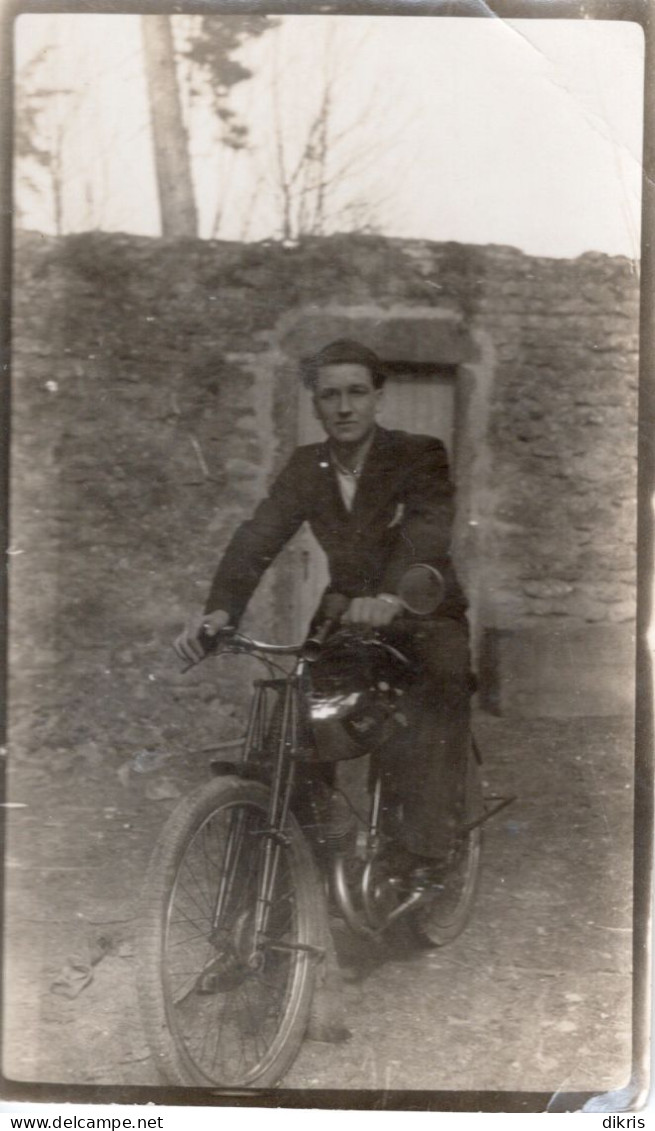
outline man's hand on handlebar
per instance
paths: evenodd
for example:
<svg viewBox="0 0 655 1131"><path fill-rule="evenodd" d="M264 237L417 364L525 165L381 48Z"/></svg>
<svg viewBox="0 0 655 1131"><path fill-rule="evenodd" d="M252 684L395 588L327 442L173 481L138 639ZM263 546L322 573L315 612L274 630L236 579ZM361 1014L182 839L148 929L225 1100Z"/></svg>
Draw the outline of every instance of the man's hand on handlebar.
<svg viewBox="0 0 655 1131"><path fill-rule="evenodd" d="M219 609L207 614L198 613L191 616L184 630L174 642L173 647L179 658L191 665L203 660L207 652L207 644L223 629L230 623L230 617L227 611ZM385 594L374 597L362 597L351 600L345 612L335 619L341 619L342 623L366 627L379 628L389 625L403 610L404 606L401 599L391 594Z"/></svg>
<svg viewBox="0 0 655 1131"><path fill-rule="evenodd" d="M194 614L189 620L184 630L174 642L173 646L178 656L193 665L203 659L206 653L204 642L210 640L229 623L230 617L226 611L220 609L208 614L200 613Z"/></svg>
<svg viewBox="0 0 655 1131"><path fill-rule="evenodd" d="M353 599L341 619L343 623L353 624L378 628L389 625L404 609L401 599L390 594L384 594L373 597L362 597Z"/></svg>

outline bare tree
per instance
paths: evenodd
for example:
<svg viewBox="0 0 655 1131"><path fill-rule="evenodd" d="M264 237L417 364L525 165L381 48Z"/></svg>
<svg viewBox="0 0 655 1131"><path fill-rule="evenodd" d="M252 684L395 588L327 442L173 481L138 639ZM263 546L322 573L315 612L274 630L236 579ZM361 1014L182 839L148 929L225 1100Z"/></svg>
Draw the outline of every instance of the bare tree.
<svg viewBox="0 0 655 1131"><path fill-rule="evenodd" d="M45 47L32 57L17 76L14 143L17 174L16 198L19 220L23 213L22 193L28 191L42 197L49 196L52 223L56 234L61 235L65 229L64 208L64 150L79 94L75 89L60 86L53 80L52 51L50 47Z"/></svg>
<svg viewBox="0 0 655 1131"><path fill-rule="evenodd" d="M196 237L198 225L192 178L187 134L183 118L178 85L170 17L166 15L147 15L141 17L141 24L155 155L155 164L161 217L162 233L165 237Z"/></svg>
<svg viewBox="0 0 655 1131"><path fill-rule="evenodd" d="M15 204L19 220L24 210L22 194L26 190L39 194L39 171L48 163L48 151L40 134L40 120L42 111L41 100L34 88L34 76L43 60L45 52L41 51L35 56L17 73L15 92L14 157L16 165L16 183Z"/></svg>
<svg viewBox="0 0 655 1131"><path fill-rule="evenodd" d="M346 100L341 90L345 62L331 29L326 38L316 100L298 143L297 113L291 123L282 106L288 75L294 70L274 52L271 81L274 155L276 175L276 190L280 205L280 234L284 240L293 241L305 236L319 236L335 230L342 224L349 229L375 231L382 195L362 195L361 176L373 162L383 143L380 133L376 132L373 112L376 102L374 91L355 119L348 120L343 111Z"/></svg>

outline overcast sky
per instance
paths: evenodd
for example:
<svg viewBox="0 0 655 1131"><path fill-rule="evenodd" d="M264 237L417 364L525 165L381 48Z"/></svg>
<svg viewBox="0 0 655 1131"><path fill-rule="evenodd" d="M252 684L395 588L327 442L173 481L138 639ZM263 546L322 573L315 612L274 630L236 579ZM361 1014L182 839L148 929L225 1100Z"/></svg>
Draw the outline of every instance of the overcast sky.
<svg viewBox="0 0 655 1131"><path fill-rule="evenodd" d="M435 18L290 16L275 30L250 45L244 56L255 76L235 89L235 104L250 128L252 151L237 158L219 149L210 113L200 105L190 120L201 234L262 240L280 234L273 134L281 132L290 152L301 143L321 86L326 50L336 69L333 124L345 135L338 155L339 179L332 187L336 228L350 206L388 236L513 245L537 255L574 256L589 250L638 256L643 94L643 34L637 25L614 22ZM69 91L65 173L65 215L70 230L98 227L157 235L159 227L138 16L29 15L20 16L17 25L18 60L23 61L42 44L48 44L55 81ZM52 223L48 198L24 194L25 225L50 231ZM277 76L277 127L273 115L271 92L274 72Z"/></svg>

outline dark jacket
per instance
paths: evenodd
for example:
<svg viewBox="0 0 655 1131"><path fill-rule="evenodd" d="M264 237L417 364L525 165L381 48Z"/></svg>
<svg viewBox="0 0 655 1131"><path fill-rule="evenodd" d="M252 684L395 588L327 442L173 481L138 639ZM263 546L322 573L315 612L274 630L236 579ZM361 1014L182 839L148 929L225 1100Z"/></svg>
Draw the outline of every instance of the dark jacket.
<svg viewBox="0 0 655 1131"><path fill-rule="evenodd" d="M224 608L236 623L265 570L303 522L307 521L328 558L331 591L341 593L350 598L395 592L403 572L414 562L426 562L440 568L446 580L446 595L439 616L462 617L467 604L453 572L449 550L454 505L445 446L433 437L377 428L357 489L351 512L344 506L326 442L298 447L249 521L244 522L232 537L214 577L205 611Z"/></svg>

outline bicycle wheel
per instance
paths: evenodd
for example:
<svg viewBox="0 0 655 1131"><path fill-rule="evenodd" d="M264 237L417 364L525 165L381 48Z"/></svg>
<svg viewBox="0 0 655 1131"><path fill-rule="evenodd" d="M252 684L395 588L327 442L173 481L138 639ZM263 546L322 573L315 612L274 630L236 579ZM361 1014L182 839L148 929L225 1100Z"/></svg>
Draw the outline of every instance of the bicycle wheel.
<svg viewBox="0 0 655 1131"><path fill-rule="evenodd" d="M226 776L196 790L173 812L158 841L145 878L143 912L138 933L139 991L145 1033L164 1078L172 1084L207 1086L267 1086L277 1083L293 1062L302 1042L311 1008L315 969L323 939L319 883L310 851L293 817L280 848L265 938L256 949L253 945L258 886L265 849L269 790L261 784Z"/></svg>
<svg viewBox="0 0 655 1131"><path fill-rule="evenodd" d="M409 918L414 935L422 947L440 947L453 940L462 932L468 921L477 889L480 865L482 838L482 827L478 826L461 838L452 867L445 878L443 888L435 893L427 903L418 908ZM479 766L471 746L469 750L465 791L465 808L464 823L468 824L481 816L483 811L483 798Z"/></svg>

